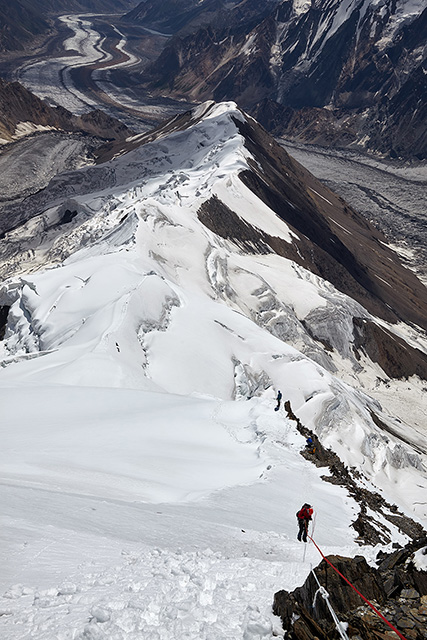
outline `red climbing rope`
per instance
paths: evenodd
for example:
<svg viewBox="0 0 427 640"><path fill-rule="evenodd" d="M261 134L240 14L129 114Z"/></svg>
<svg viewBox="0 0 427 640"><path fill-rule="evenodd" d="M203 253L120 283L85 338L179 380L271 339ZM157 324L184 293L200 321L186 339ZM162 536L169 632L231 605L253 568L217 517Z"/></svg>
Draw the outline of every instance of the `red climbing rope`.
<svg viewBox="0 0 427 640"><path fill-rule="evenodd" d="M366 597L355 587L325 556L319 547L310 535L307 537L312 541L316 548L319 552L324 560L339 574L349 585L369 606L398 636L402 640L408 640L378 611L372 603L368 601Z"/></svg>

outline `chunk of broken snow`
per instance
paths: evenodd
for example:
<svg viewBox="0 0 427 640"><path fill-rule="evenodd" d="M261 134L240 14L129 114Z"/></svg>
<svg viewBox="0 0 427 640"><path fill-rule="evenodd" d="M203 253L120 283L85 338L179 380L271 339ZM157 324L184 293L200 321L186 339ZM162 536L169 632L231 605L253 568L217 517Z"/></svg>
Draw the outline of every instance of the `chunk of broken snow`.
<svg viewBox="0 0 427 640"><path fill-rule="evenodd" d="M427 571L427 547L424 547L415 552L414 557L414 563L416 568L420 571Z"/></svg>

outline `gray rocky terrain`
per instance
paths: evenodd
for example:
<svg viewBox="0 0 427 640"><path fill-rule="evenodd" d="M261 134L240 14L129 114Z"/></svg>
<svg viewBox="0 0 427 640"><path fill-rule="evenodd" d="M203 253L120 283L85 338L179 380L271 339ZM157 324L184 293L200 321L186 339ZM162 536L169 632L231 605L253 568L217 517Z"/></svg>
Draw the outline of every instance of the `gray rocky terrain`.
<svg viewBox="0 0 427 640"><path fill-rule="evenodd" d="M311 145L306 145L285 141L284 145L288 152L335 192L341 196L358 211L385 233L390 243L396 246L403 260L414 269L423 280L427 281L427 166L421 163L400 163L373 158L357 152L334 150L329 150Z"/></svg>
<svg viewBox="0 0 427 640"><path fill-rule="evenodd" d="M427 572L417 568L417 559L427 555L427 538L421 538L389 554L379 553L376 567L369 566L363 557L348 558L340 556L328 556L311 572L304 585L291 593L280 591L275 594L273 611L281 617L286 636L292 640L331 640L340 637L330 611L329 594L333 594L333 609L348 637L363 640L391 640L397 637L413 640L424 640L427 636L426 630L427 614ZM333 566L353 584L354 589L340 577ZM362 592L368 603L363 600L355 590ZM381 619L377 612L386 617L388 625Z"/></svg>

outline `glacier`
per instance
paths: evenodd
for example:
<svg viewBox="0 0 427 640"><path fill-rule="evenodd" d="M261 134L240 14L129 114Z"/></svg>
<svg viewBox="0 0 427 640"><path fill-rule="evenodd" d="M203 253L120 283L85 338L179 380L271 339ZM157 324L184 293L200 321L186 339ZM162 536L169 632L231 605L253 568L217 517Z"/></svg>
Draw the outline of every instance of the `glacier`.
<svg viewBox="0 0 427 640"><path fill-rule="evenodd" d="M374 380L384 372L366 357L357 361L349 348L351 317L373 318L360 304L293 261L273 253L252 253L235 241L216 234L200 221L199 208L212 196L226 205L244 223L292 245L295 233L238 178L254 161L235 123L246 118L234 103L206 103L191 112L187 127L160 129L150 142L128 141L135 147L105 164L57 176L35 199L38 209L19 231L8 231L3 241L10 247L1 267L8 273L0 288L0 304L10 307L0 354L0 397L3 405L1 467L3 536L0 626L11 640L29 636L46 640L62 638L181 638L271 640L280 630L280 621L271 614L272 594L279 588L291 589L300 584L319 557L311 544L305 552L296 539L295 511L308 499L316 507L315 538L326 552L353 555L361 552L372 562L378 549L359 545L352 524L360 508L344 488L321 480L323 472L299 455L306 442L284 410L273 412L278 388L301 421L363 478L360 482L398 505L406 514L425 524L425 433L415 423L406 429L369 393ZM393 540L402 543L408 538L387 521ZM371 417L373 412L391 428L386 433ZM413 331L413 342L424 349L421 333ZM332 343L330 350L312 336L313 332ZM66 209L76 214L60 224Z"/></svg>

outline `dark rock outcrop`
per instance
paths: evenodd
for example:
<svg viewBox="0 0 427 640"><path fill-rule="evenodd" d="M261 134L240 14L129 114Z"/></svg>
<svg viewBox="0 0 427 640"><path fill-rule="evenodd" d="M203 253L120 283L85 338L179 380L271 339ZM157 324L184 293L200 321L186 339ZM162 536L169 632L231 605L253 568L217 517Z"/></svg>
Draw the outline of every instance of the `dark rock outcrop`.
<svg viewBox="0 0 427 640"><path fill-rule="evenodd" d="M284 242L278 238L261 238L275 252L294 261L332 283L339 289L356 300L373 314L394 322L398 316L427 329L427 290L414 274L402 266L397 255L387 247L385 237L361 215L351 208L285 152L259 124L246 118L245 122L236 121L236 125L245 141L245 145L255 160L251 169L240 174L241 180L294 231L295 239L293 243ZM419 369L425 371L420 377L427 377L427 360L419 353Z"/></svg>
<svg viewBox="0 0 427 640"><path fill-rule="evenodd" d="M36 37L47 33L50 28L49 22L41 15L34 3L17 0L10 2L10 0L0 0L0 52L12 50L23 50L26 44Z"/></svg>
<svg viewBox="0 0 427 640"><path fill-rule="evenodd" d="M218 235L224 238L232 240L248 252L265 254L270 252L269 237L261 233L243 220L220 200L218 197L214 196L202 204L198 212L198 218L205 226Z"/></svg>
<svg viewBox="0 0 427 640"><path fill-rule="evenodd" d="M81 132L107 140L124 139L131 134L130 130L123 124L99 110L95 110L81 116L76 116L61 106L53 107L46 102L40 99L18 82L6 82L0 78L0 135L3 139L12 141L18 123L30 123L37 126L51 127L65 132Z"/></svg>
<svg viewBox="0 0 427 640"><path fill-rule="evenodd" d="M369 566L363 557L347 558L339 556L328 556L310 574L303 586L290 593L281 590L274 595L273 612L281 618L286 637L292 640L311 640L315 638L329 640L340 637L322 593L329 596L329 601L340 621L346 623L348 637L363 640L393 639L397 636L392 630L331 566L328 561L394 626L409 640L421 640L427 638L427 571L417 569L414 560L415 551L427 556L427 538L423 537L390 554L380 553L377 557L378 568Z"/></svg>
<svg viewBox="0 0 427 640"><path fill-rule="evenodd" d="M321 476L324 481L345 487L350 495L360 506L360 513L351 526L358 532L358 544L386 544L392 542L392 536L389 529L385 526L384 521L388 521L392 525L398 528L400 532L412 539L423 537L425 533L421 525L399 511L397 507L389 503L378 493L362 487L357 481L357 472L353 469L349 469L345 466L336 453L329 449L325 449L318 438L311 430L304 426L292 410L290 402L286 400L285 407L288 417L296 422L297 429L306 438L310 437L313 444L302 450L301 455L310 461L318 467L324 467L329 470L330 475ZM389 430L386 424L380 425L377 417L372 415L373 421L384 430ZM369 516L367 511L368 506L371 511ZM379 514L377 520L373 514Z"/></svg>
<svg viewBox="0 0 427 640"><path fill-rule="evenodd" d="M398 336L392 334L382 327L366 319L354 318L354 349L357 354L361 351L367 355L373 362L377 362L388 376L392 378L407 378L413 375L417 375L424 380L427 369L427 355L411 346Z"/></svg>
<svg viewBox="0 0 427 640"><path fill-rule="evenodd" d="M0 340L3 340L5 334L5 330L7 325L7 319L10 308L10 306L8 305L0 305Z"/></svg>

